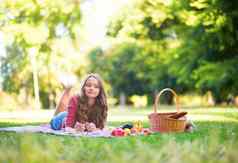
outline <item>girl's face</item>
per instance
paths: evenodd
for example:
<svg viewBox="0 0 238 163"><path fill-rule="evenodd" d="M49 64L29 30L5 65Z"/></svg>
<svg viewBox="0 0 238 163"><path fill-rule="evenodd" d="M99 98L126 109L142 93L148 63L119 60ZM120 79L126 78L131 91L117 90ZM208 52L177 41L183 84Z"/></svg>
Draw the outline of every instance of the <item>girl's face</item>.
<svg viewBox="0 0 238 163"><path fill-rule="evenodd" d="M98 80L93 77L89 77L85 84L84 89L85 95L89 98L95 98L99 95L100 89Z"/></svg>

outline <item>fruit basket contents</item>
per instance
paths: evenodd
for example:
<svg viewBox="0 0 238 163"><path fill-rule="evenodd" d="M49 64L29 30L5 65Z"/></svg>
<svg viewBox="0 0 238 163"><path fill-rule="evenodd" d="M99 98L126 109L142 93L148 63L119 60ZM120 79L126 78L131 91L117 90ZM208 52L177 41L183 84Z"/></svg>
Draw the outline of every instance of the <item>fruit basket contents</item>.
<svg viewBox="0 0 238 163"><path fill-rule="evenodd" d="M129 124L129 123L122 126L114 129L111 131L111 135L116 137L131 136L142 135L146 136L151 134L152 132L147 128L143 128L142 120L141 122L140 120L138 121L133 122L133 124Z"/></svg>

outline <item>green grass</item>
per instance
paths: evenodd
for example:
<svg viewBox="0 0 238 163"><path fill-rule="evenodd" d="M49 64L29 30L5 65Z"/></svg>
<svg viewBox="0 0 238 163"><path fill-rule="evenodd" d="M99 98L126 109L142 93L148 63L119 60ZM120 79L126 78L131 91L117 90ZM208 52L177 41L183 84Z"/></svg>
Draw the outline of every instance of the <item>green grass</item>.
<svg viewBox="0 0 238 163"><path fill-rule="evenodd" d="M41 134L20 134L9 132L0 132L0 162L74 162L100 162L104 163L111 162L129 162L131 163L148 162L183 163L204 163L232 163L238 161L237 148L238 150L238 109L226 108L212 108L208 109L200 108L196 109L186 109L189 113L190 118L194 121L197 127L196 131L192 133L155 134L148 136L142 136L115 138L95 138L60 136ZM144 126L147 127L149 126L146 116L152 111L147 109L127 109L123 110L117 109L110 110L108 125L114 126L118 126L124 123L139 119L143 120ZM0 127L23 125L24 124L38 124L42 122L20 122L8 120L5 121L1 120Z"/></svg>

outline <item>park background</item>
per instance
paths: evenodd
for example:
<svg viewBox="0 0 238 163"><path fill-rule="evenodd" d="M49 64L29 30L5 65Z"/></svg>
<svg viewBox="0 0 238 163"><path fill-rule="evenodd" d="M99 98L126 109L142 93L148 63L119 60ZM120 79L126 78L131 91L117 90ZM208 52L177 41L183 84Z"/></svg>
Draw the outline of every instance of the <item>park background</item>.
<svg viewBox="0 0 238 163"><path fill-rule="evenodd" d="M108 125L118 126L126 122L141 119L148 128L147 114L151 113L155 95L164 88L168 87L174 89L179 96L182 109L188 111L191 118L197 125L199 130L193 134L157 135L147 138L127 138L120 140L109 140L101 139L95 140L82 138L76 142L74 138L50 137L43 135L35 135L7 133L0 133L1 137L0 149L3 151L12 144L5 155L0 154L0 160L14 162L20 158L22 162L55 162L56 160L78 162L125 162L132 159L132 162L156 162L160 161L171 162L234 162L238 159L234 152L238 146L236 142L238 125L238 81L238 1L232 0L99 0L0 0L0 127L34 124L47 123L50 119L65 87L73 86L72 92L77 93L80 87L80 81L87 74L93 72L102 76L108 97L109 109ZM165 94L161 97L162 111L174 110L175 103L171 94ZM71 155L66 149L74 150ZM32 151L28 156L22 154ZM104 157L104 152L111 154ZM106 141L110 145L103 145ZM46 147L48 152L43 152ZM59 151L63 151L61 157ZM144 153L144 149L149 153ZM91 152L90 156L86 157Z"/></svg>

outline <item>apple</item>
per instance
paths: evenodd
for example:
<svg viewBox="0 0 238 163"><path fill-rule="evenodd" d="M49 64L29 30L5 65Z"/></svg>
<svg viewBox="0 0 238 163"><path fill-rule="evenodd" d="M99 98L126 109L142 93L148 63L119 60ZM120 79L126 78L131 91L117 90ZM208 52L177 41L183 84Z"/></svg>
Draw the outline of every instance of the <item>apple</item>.
<svg viewBox="0 0 238 163"><path fill-rule="evenodd" d="M111 135L116 136L124 136L125 132L124 130L120 128L118 128L114 129L111 133Z"/></svg>

